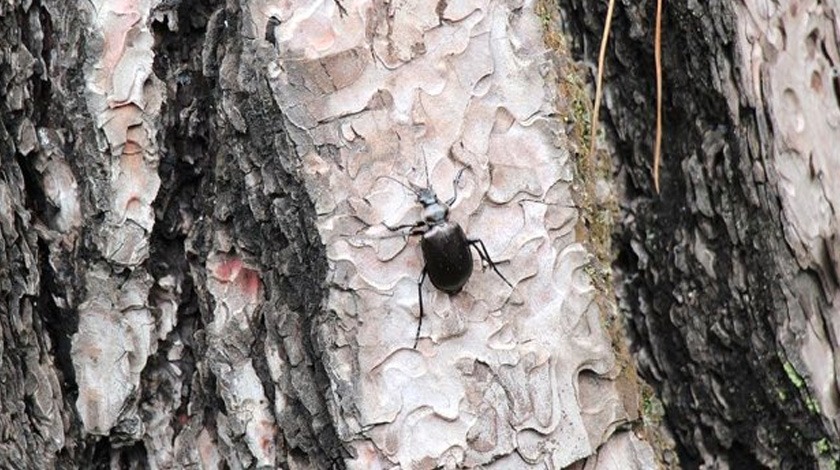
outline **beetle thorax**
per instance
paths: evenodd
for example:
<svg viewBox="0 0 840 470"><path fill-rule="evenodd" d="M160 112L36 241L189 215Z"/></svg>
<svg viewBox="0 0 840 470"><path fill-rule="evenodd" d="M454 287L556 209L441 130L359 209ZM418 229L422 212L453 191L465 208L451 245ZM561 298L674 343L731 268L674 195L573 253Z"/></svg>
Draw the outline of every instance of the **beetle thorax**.
<svg viewBox="0 0 840 470"><path fill-rule="evenodd" d="M448 214L448 208L445 204L438 201L438 202L424 207L423 214L423 219L427 225L432 226L446 221Z"/></svg>

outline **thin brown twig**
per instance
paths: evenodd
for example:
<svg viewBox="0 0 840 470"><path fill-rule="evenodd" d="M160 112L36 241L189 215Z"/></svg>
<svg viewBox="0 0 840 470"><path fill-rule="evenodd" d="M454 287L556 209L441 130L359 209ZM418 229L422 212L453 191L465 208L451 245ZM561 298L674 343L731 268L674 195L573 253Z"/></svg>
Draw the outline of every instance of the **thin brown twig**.
<svg viewBox="0 0 840 470"><path fill-rule="evenodd" d="M599 120L599 111L602 94L602 87L605 58L609 34L610 32L615 0L609 0L607 14L599 52L598 69L596 83L595 101L594 102L591 126L589 154L589 158L594 158L597 133L597 128Z"/></svg>
<svg viewBox="0 0 840 470"><path fill-rule="evenodd" d="M654 149L653 173L655 190L658 195L660 191L659 182L659 170L661 158L662 118L662 78L661 55L661 26L662 6L663 0L657 0L656 7L655 42L655 62L656 84L656 129Z"/></svg>

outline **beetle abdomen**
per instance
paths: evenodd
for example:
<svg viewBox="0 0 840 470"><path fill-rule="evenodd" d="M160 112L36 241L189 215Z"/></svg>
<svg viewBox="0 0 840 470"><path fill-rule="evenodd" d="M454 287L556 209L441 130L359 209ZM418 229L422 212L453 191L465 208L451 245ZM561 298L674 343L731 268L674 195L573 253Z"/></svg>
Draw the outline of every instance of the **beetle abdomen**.
<svg viewBox="0 0 840 470"><path fill-rule="evenodd" d="M427 274L434 286L438 289L451 294L457 293L467 282L473 272L473 260L468 241L464 231L457 223L445 222L431 227L422 237L421 244Z"/></svg>

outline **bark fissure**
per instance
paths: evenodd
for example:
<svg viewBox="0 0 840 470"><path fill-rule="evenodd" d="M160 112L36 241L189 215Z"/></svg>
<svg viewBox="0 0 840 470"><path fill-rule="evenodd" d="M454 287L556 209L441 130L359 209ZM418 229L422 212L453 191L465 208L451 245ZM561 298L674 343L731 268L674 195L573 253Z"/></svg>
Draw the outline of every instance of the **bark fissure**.
<svg viewBox="0 0 840 470"><path fill-rule="evenodd" d="M326 261L312 223L315 210L294 174L288 171L297 165L285 142L285 132L262 80L244 85L253 93L245 93L231 89L244 44L236 34L240 27L239 11L221 8L209 15L208 32L205 36L200 55L204 78L215 82L209 105L221 119L209 136L208 152L213 163L200 191L206 202L202 210L209 218L199 222L186 243L195 257L192 263L204 325L210 329L221 320L215 312L224 298L209 294L204 286L213 280L200 274L204 268L199 262L216 252L225 253L229 261L238 258L256 274L265 291L265 298L257 303L257 311L245 320L247 333L232 332L244 348L231 349L235 341L222 340L231 346L217 344L221 338L214 334L202 336L207 345L199 347L199 357L209 352L211 361L236 364L236 357L247 357L276 426L259 431L261 438L275 440L273 447L281 452L278 462L285 466L306 462L318 468L340 466L341 451L326 405L326 391L329 385L312 343L315 320L321 313ZM216 416L228 416L214 426L220 434L223 453L242 456L256 452L250 437L233 435L238 404L235 391L230 389L218 405L227 404ZM205 386L227 387L224 369L199 363ZM230 240L227 246L217 244L219 233ZM204 232L218 235L198 237Z"/></svg>
<svg viewBox="0 0 840 470"><path fill-rule="evenodd" d="M299 342L293 349L301 348L307 358L300 366L305 372L295 385L294 370L290 390L284 390L306 410L295 417L313 442L300 448L321 467L326 465L343 468L342 458L346 453L339 441L327 405L327 395L330 385L319 352L321 348L316 344L317 325L322 321L326 278L326 255L314 225L315 215L314 205L303 187L302 181L284 169L294 167L285 129L276 117L280 114L265 82L259 80L255 85L258 91L257 98L243 102L252 148L256 154L253 159L257 167L270 172L277 178L283 191L271 190L265 192L265 201L275 208L274 217L263 223L267 234L278 233L282 235L280 245L266 252L275 254L262 260L265 265L277 268L277 277L268 278L278 283L269 286L271 291L279 296L271 302L283 302L288 306L276 312L264 311L264 315L278 315L280 318L265 318L266 327L276 332L287 349L290 341ZM290 320L296 325L285 336L283 330ZM286 440L293 443L299 437L287 432ZM276 209L279 205L285 209L282 218ZM264 236L265 240L276 240L274 236ZM318 459L319 454L325 456L327 460Z"/></svg>
<svg viewBox="0 0 840 470"><path fill-rule="evenodd" d="M665 134L660 197L653 196L649 164L653 132L652 12L649 3L621 1L616 11L606 69L608 101L604 119L610 141L615 144L616 166L624 192L621 231L616 234L622 297L640 365L665 402L668 421L681 446L683 465L722 462L734 467L760 464L795 468L816 464L815 443L828 436L821 418L809 407L810 393L791 381L784 372L793 343L784 343L791 298L814 298L820 309L827 309L826 290L810 279L793 289L789 283L802 277L791 268L797 264L782 234L781 206L776 195L767 122L773 122L767 111L733 101L749 93L739 80L744 57L736 48L736 11L725 2L714 1L701 4L667 3L665 8L663 54L665 77ZM568 11L578 54L584 54L583 42L593 45L599 36L605 8L588 9L585 2L562 0L560 5ZM587 50L588 59L593 60L595 51Z"/></svg>

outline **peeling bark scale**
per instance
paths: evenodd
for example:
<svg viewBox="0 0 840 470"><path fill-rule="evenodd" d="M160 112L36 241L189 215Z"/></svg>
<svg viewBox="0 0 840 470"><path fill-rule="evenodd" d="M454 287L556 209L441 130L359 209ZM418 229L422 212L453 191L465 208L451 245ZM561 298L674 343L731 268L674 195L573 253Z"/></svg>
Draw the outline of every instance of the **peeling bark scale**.
<svg viewBox="0 0 840 470"><path fill-rule="evenodd" d="M71 2L28 0L0 4L0 468L407 468L648 468L675 463L649 433L629 359L616 344L616 310L599 270L582 201L609 198L608 180L597 181L600 197L582 182L576 131L586 116L566 94L565 46L547 46L558 17L555 6L530 0L397 1L153 0ZM840 162L831 142L840 142L837 7L816 0L666 5L673 31L689 31L664 47L671 98L661 203L648 199L646 110L653 92L643 37L651 25L645 2L625 0L620 8L608 70L608 141L615 143L623 198L619 234L620 306L628 315L638 361L659 392L683 463L742 467L748 464L797 467L828 463L837 442L837 372ZM484 243L513 288L479 264L464 289L452 296L422 284L426 313L417 349L413 347L419 312L417 284L424 265L418 239L392 234L386 227L419 221L420 208L405 183L431 187L445 201L458 171L465 168L449 218ZM562 0L568 36L582 53L597 36L604 5Z"/></svg>
<svg viewBox="0 0 840 470"><path fill-rule="evenodd" d="M253 25L266 25L271 14L280 19L273 31L255 30L254 37L274 36L278 54L268 64L270 81L297 153L302 156L302 172L318 214L317 225L330 262L326 307L335 317L320 330L336 410L338 435L358 456L347 463L352 468L413 468L494 466L498 468L563 467L592 454L629 415L613 381L618 369L586 269L589 257L573 233L577 215L570 194L573 169L559 115L570 111L555 109L556 77L533 4L476 1L437 5L425 1L384 5L358 2L279 5L248 10ZM420 218L413 195L383 175L425 186L425 175L441 197L448 198L453 179L461 167L467 170L450 216L472 237L481 238L515 287L512 292L496 275L476 273L460 294L450 296L424 285L427 313L418 350L412 350L418 309L417 284L424 263L417 243L388 235L383 226L410 223Z"/></svg>

